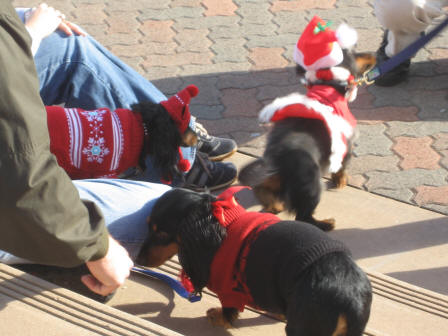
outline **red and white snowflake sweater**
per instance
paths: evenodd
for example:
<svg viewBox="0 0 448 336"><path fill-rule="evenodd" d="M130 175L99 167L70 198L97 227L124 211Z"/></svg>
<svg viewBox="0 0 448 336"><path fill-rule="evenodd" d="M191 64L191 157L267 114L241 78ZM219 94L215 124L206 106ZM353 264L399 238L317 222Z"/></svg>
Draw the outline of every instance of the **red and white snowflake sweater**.
<svg viewBox="0 0 448 336"><path fill-rule="evenodd" d="M283 97L275 99L272 103L266 106L260 111L259 120L263 123L274 122L288 118L297 117L319 119L325 122L331 139L331 150L329 171L334 174L341 168L343 160L347 152L347 140L353 136L356 124L356 120L349 109L347 99L334 88L326 85L314 85L309 90L306 95L296 93Z"/></svg>
<svg viewBox="0 0 448 336"><path fill-rule="evenodd" d="M56 156L58 163L67 173L73 179L97 178L101 177L114 178L129 168L137 166L143 146L144 136L144 130L140 114L127 109L118 109L114 111L104 108L89 111L77 108L65 108L57 106L47 106L47 121L50 137L50 150Z"/></svg>

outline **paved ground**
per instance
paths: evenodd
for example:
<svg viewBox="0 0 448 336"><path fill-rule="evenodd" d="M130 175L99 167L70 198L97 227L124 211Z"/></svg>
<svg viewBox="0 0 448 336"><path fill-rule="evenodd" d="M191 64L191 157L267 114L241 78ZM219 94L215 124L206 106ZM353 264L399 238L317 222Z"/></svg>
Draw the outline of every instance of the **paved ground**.
<svg viewBox="0 0 448 336"><path fill-rule="evenodd" d="M359 34L358 51L376 51L382 37L382 32L368 0L296 0L286 1L264 0L128 0L124 1L84 0L54 0L47 2L64 12L69 18L83 26L90 34L131 65L169 96L191 82L200 88L200 95L193 100L193 112L212 134L234 138L243 152L260 155L264 144L266 130L258 125L256 115L261 108L275 98L302 89L294 73L292 51L299 35L308 21L316 14L337 24L345 21L357 29ZM374 86L363 88L352 109L359 122L360 137L356 144L355 157L350 167L350 184L355 187L439 212L448 215L448 108L447 99L448 77L448 30L431 43L414 58L411 77L406 83L387 89ZM13 1L17 5L31 5L37 1Z"/></svg>
<svg viewBox="0 0 448 336"><path fill-rule="evenodd" d="M357 29L360 37L358 51L376 51L383 36L368 0L293 0L289 1L261 0L70 0L47 0L49 4L61 10L70 19L80 24L94 37L169 95L192 83L197 85L202 93L193 100L193 112L211 133L234 138L243 153L258 155L262 153L266 131L257 124L257 112L276 97L303 90L295 75L292 51L299 35L308 21L316 14L336 25L344 20ZM319 218L336 216L339 228L330 234L347 243L361 266L405 282L446 295L447 269L445 259L447 251L448 178L448 109L447 98L448 76L448 30L414 57L410 80L396 87L387 89L372 86L362 89L352 109L359 121L360 136L350 168L352 188L325 193L317 212ZM386 291L375 282L375 301L368 335L414 335L445 333L447 302L416 287L410 300L403 299L403 285ZM204 307L192 309L179 299L174 305L173 292L165 293L161 284L149 286L134 277L117 293L111 306L186 334L196 335L199 328L204 335L225 334L205 325ZM40 295L26 293L26 309L19 306L22 296L14 297L8 292L6 303L0 304L4 317L20 318L20 322L5 324L39 334L60 334L59 330L54 333L48 331L57 309L49 311L44 300L44 312L51 312L39 319L28 311L33 299L40 300ZM232 334L260 334L256 328L262 327L264 333L278 334L270 331L277 325L264 325L263 320L249 312ZM426 208L434 211L429 211L357 190L356 188ZM33 6L41 1L13 0L15 6ZM231 159L239 163L248 157L238 154ZM23 319L25 310L31 318ZM47 330L40 331L44 322ZM155 298L148 303L147 297Z"/></svg>

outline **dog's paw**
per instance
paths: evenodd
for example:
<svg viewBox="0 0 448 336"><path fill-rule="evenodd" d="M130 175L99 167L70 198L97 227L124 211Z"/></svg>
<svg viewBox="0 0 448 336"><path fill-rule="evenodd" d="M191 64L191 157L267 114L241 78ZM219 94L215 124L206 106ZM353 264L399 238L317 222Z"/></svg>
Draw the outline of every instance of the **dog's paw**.
<svg viewBox="0 0 448 336"><path fill-rule="evenodd" d="M333 218L327 218L329 219L320 220L316 220L316 221L315 225L322 230L327 232L333 230L335 227L335 219Z"/></svg>
<svg viewBox="0 0 448 336"><path fill-rule="evenodd" d="M226 329L232 328L232 326L230 322L224 317L222 308L210 308L207 312L207 318L213 326L218 326L222 327Z"/></svg>
<svg viewBox="0 0 448 336"><path fill-rule="evenodd" d="M286 322L286 316L282 314L270 313L265 313L269 316L271 316L271 317L280 321Z"/></svg>
<svg viewBox="0 0 448 336"><path fill-rule="evenodd" d="M340 189L348 185L348 174L344 171L338 171L337 173L333 173L331 176L331 179L333 184L335 188Z"/></svg>

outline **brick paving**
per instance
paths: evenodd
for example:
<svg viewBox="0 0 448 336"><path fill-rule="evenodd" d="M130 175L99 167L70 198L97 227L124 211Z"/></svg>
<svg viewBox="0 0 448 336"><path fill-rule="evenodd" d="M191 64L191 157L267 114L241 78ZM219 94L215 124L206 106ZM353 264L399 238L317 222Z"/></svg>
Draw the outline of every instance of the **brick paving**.
<svg viewBox="0 0 448 336"><path fill-rule="evenodd" d="M366 0L301 0L297 1L251 0L128 0L124 1L84 0L49 0L48 3L64 12L68 18L84 27L89 33L160 88L168 96L190 83L196 84L202 93L192 102L192 111L212 134L234 138L243 152L258 155L262 153L267 130L258 125L257 116L259 109L276 97L303 90L295 74L292 51L299 35L313 14L332 21L335 27L344 20L359 32L358 51L376 51L382 38L382 31L374 15L370 2ZM361 89L359 97L352 105L352 111L358 119L360 135L355 146L355 157L349 169L351 186L448 215L448 108L447 99L448 77L448 31L445 31L417 54L413 61L411 75L407 82L392 88L369 87ZM14 5L29 6L39 2L35 1L15 0Z"/></svg>

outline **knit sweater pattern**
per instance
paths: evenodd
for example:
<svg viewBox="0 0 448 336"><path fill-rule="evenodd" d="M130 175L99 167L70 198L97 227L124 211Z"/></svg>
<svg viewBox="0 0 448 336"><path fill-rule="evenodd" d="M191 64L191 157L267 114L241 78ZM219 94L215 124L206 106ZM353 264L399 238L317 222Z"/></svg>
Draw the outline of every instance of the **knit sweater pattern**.
<svg viewBox="0 0 448 336"><path fill-rule="evenodd" d="M143 146L144 132L141 115L127 109L117 109L113 111L106 108L101 108L94 110L85 110L77 108L65 108L57 106L47 106L47 121L50 138L50 151L56 156L58 163L67 173L73 179L100 178L114 178L129 168L137 166Z"/></svg>

